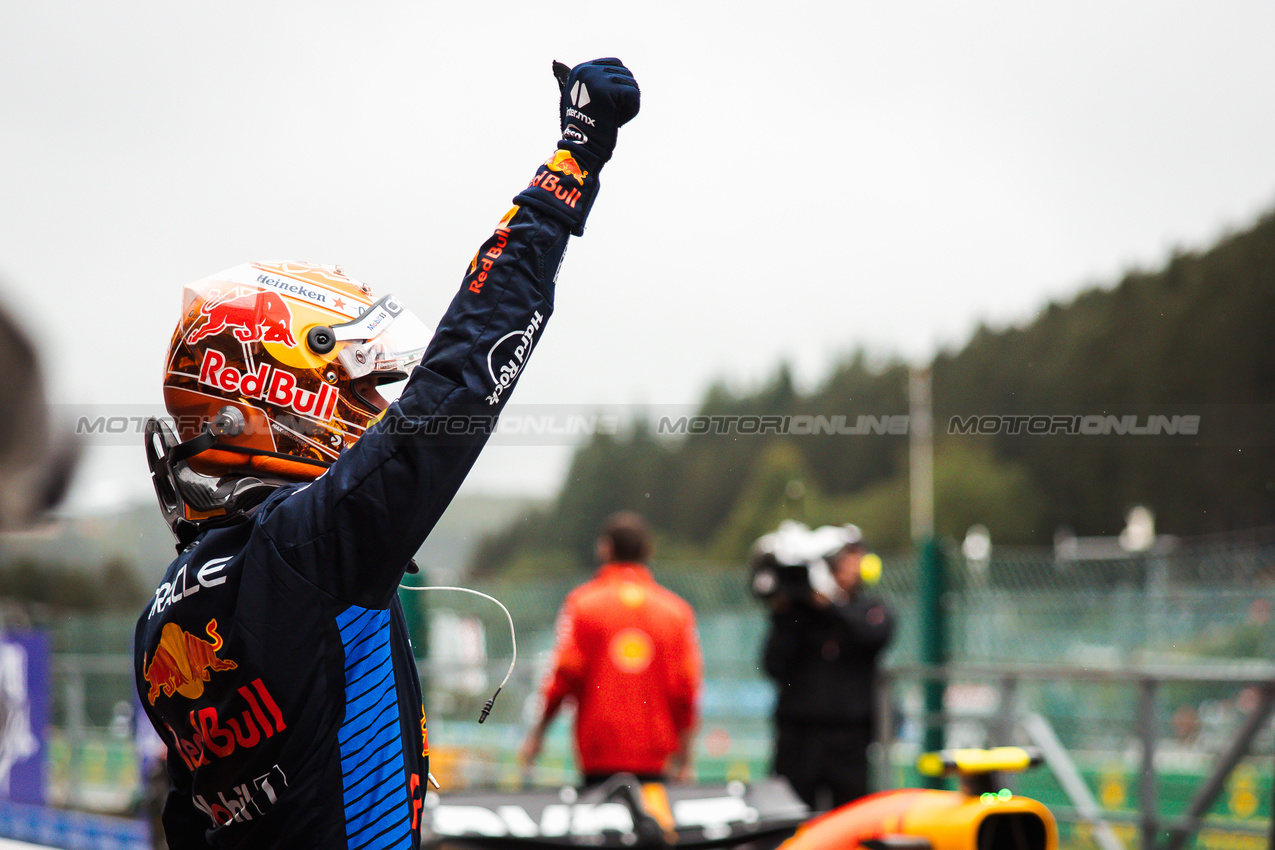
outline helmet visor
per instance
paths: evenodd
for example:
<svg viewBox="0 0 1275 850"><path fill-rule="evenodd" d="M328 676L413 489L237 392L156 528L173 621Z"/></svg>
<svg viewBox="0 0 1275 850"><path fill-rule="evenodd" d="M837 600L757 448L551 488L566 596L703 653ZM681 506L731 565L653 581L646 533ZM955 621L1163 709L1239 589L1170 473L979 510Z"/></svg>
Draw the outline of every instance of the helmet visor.
<svg viewBox="0 0 1275 850"><path fill-rule="evenodd" d="M420 361L433 333L393 295L386 295L352 321L332 328L334 337L338 344L345 343L337 357L351 377L357 379L374 373L389 372L408 373Z"/></svg>

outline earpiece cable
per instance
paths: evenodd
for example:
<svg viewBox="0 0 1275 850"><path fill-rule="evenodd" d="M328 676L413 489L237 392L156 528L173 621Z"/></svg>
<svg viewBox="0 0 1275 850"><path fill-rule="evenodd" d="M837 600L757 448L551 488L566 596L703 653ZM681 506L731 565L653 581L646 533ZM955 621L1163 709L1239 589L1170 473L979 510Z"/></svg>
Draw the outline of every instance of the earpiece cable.
<svg viewBox="0 0 1275 850"><path fill-rule="evenodd" d="M481 597L494 603L504 612L508 622L511 636L512 656L506 673L501 683L482 709L478 722L483 724L494 706L494 702L509 679L514 669L517 658L516 635L512 617L506 606L497 599L489 595L470 588L449 586L412 586L400 584L400 589L412 591L454 591L466 593Z"/></svg>

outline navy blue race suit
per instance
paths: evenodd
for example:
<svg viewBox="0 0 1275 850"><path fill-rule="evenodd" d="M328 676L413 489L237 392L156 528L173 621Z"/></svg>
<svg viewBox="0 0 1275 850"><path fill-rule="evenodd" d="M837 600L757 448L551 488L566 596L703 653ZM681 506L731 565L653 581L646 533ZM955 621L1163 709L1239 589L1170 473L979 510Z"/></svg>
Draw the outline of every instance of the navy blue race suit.
<svg viewBox="0 0 1275 850"><path fill-rule="evenodd" d="M421 687L396 590L406 567L467 475L552 311L555 277L570 234L582 222L534 200L535 182L477 255L492 261L473 264L397 403L315 482L281 487L236 524L206 530L176 558L135 630L135 674L144 709L168 745L168 767L173 784L162 816L171 848L418 848L420 815L428 776ZM588 201L596 189L596 173L588 178Z"/></svg>

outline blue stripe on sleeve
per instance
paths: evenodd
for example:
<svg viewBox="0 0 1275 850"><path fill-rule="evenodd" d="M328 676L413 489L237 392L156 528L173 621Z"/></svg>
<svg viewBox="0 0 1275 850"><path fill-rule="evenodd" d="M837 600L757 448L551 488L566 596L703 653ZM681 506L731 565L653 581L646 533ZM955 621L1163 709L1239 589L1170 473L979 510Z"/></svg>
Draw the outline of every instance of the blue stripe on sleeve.
<svg viewBox="0 0 1275 850"><path fill-rule="evenodd" d="M345 719L339 732L347 838L349 850L408 850L411 846L410 812L404 781L405 770L400 731L400 718L390 650L390 611L349 607L336 618L345 652Z"/></svg>

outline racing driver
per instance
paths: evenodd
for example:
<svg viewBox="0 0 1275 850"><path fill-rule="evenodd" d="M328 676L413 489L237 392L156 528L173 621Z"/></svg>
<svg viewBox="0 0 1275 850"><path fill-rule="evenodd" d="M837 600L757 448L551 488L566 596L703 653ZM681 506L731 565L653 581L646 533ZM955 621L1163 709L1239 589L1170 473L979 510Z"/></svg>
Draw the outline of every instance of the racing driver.
<svg viewBox="0 0 1275 850"><path fill-rule="evenodd" d="M166 743L170 788L162 816L171 848L417 848L429 757L421 690L396 589L409 563L473 465L552 311L556 274L570 234L580 235L598 189L598 172L611 156L619 127L638 113L640 93L632 74L616 59L600 59L569 69L555 62L563 138L477 253L433 337L397 298L378 294L337 267L284 262L245 264L188 286L165 366L164 400L173 423L148 422L145 445L160 505L178 540L178 554L136 626L133 666L142 706ZM383 385L406 380L397 401L386 404Z"/></svg>

